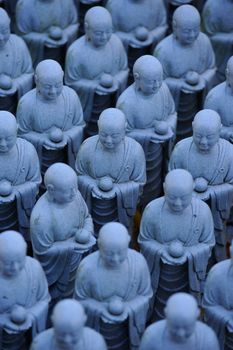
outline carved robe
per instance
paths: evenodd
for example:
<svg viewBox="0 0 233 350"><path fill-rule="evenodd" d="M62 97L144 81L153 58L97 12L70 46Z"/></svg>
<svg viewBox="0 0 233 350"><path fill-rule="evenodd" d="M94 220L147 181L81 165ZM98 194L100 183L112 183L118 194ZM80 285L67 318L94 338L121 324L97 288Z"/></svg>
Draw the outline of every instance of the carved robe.
<svg viewBox="0 0 233 350"><path fill-rule="evenodd" d="M100 261L99 252L95 252L84 259L80 265L76 278L75 293L74 297L84 305L88 317L87 324L97 331L100 329L101 315L101 311L91 306L90 299L94 299L100 302L107 302L112 295L121 297L128 304L130 309L128 317L128 325L131 350L138 349L140 338L145 328L149 300L152 294L151 289L149 273L147 265L143 257L136 251L129 249L126 263L126 267L119 278L119 281L116 281L115 286L106 286L105 270Z"/></svg>
<svg viewBox="0 0 233 350"><path fill-rule="evenodd" d="M95 239L92 235L93 231L93 224L86 205L80 193L78 193L75 199L64 207L60 208L50 202L46 192L38 201L33 209L30 222L31 236L34 254L41 264L45 272L48 282L51 296L53 299L65 297L72 297L74 285L75 274L83 255L89 251L95 243ZM80 244L75 241L73 228L78 229L84 228L91 233L90 241L86 244Z"/></svg>

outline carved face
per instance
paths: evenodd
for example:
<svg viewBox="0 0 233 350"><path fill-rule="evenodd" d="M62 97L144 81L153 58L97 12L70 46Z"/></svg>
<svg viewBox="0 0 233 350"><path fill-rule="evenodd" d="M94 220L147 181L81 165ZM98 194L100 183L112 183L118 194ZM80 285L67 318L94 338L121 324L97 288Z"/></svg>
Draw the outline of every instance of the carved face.
<svg viewBox="0 0 233 350"><path fill-rule="evenodd" d="M207 124L203 125L204 124L200 125L196 122L193 126L193 139L196 146L201 153L207 153L216 145L219 140L220 134L220 130L218 126L216 125Z"/></svg>
<svg viewBox="0 0 233 350"><path fill-rule="evenodd" d="M18 252L15 248L13 251L8 251L5 255L4 252L0 258L0 270L3 276L7 277L8 278L12 278L17 277L23 268L24 268L26 256L26 252L23 250L18 250Z"/></svg>
<svg viewBox="0 0 233 350"><path fill-rule="evenodd" d="M165 198L166 202L170 209L172 211L176 213L180 213L184 211L184 209L190 205L192 198L192 188L190 184L184 184L184 186L177 186L174 181L174 185L170 184L166 186L166 184L164 189L165 193Z"/></svg>
<svg viewBox="0 0 233 350"><path fill-rule="evenodd" d="M116 268L120 267L122 263L126 260L127 256L128 248L128 242L124 241L122 242L104 242L100 245L99 249L101 258L102 258L106 266L110 268Z"/></svg>
<svg viewBox="0 0 233 350"><path fill-rule="evenodd" d="M59 321L54 324L55 334L56 341L59 347L59 349L70 350L75 350L80 339L82 331L83 331L83 324L81 321L80 323L74 322L62 322L62 320ZM72 318L72 314L70 317Z"/></svg>
<svg viewBox="0 0 233 350"><path fill-rule="evenodd" d="M141 74L139 75L138 80L138 86L141 91L146 95L152 95L158 92L162 84L163 79L161 71L157 73L153 73L149 76Z"/></svg>
<svg viewBox="0 0 233 350"><path fill-rule="evenodd" d="M102 22L104 23L99 23L94 26L89 25L87 31L87 35L89 39L93 46L98 47L104 47L110 39L112 34L112 27L111 23L107 23Z"/></svg>
<svg viewBox="0 0 233 350"><path fill-rule="evenodd" d="M57 97L61 94L63 86L63 76L59 74L60 75L53 76L49 76L49 72L48 71L48 76L38 77L37 77L36 81L37 89L42 97L46 100L52 101L57 99Z"/></svg>
<svg viewBox="0 0 233 350"><path fill-rule="evenodd" d="M8 127L1 127L0 130L0 154L9 152L14 146L16 144L17 136L17 128L12 126L13 127L6 128Z"/></svg>
<svg viewBox="0 0 233 350"><path fill-rule="evenodd" d="M47 189L54 202L61 204L69 203L73 201L77 193L77 179L74 179L72 182L70 178L67 182L60 182L57 184L49 184Z"/></svg>
<svg viewBox="0 0 233 350"><path fill-rule="evenodd" d="M200 32L200 27L199 22L191 21L190 23L185 21L183 24L182 20L179 24L178 22L175 29L175 34L177 39L181 44L186 46L191 45L192 45L197 38Z"/></svg>
<svg viewBox="0 0 233 350"><path fill-rule="evenodd" d="M120 122L119 125L116 121L116 124L104 123L99 124L99 139L101 143L104 147L105 148L109 150L113 150L117 148L118 145L124 140L125 134L125 127Z"/></svg>
<svg viewBox="0 0 233 350"><path fill-rule="evenodd" d="M10 24L6 22L2 22L4 23L0 24L0 49L4 47L9 39L10 37Z"/></svg>
<svg viewBox="0 0 233 350"><path fill-rule="evenodd" d="M167 316L167 320L168 330L173 341L177 343L185 343L190 337L193 333L195 329L196 319L196 317L188 315L185 315L182 313L178 315L171 315Z"/></svg>

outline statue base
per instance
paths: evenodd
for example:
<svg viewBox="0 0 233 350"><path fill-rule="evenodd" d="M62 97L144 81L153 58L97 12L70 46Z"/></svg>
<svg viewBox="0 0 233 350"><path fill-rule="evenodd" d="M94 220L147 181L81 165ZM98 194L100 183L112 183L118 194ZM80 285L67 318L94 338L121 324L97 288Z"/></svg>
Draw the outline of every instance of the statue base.
<svg viewBox="0 0 233 350"><path fill-rule="evenodd" d="M2 232L8 230L14 230L18 231L19 229L18 221L17 206L16 200L14 200L13 202L0 204L0 232Z"/></svg>
<svg viewBox="0 0 233 350"><path fill-rule="evenodd" d="M130 348L129 341L128 322L127 320L119 324L109 324L102 321L100 321L100 332L103 336L107 344L108 349L117 350L129 350Z"/></svg>
<svg viewBox="0 0 233 350"><path fill-rule="evenodd" d="M112 199L106 200L104 200L92 197L92 209L91 213L94 225L94 231L96 236L98 236L98 233L101 227L105 224L109 222L117 222L118 220L117 200L116 197Z"/></svg>

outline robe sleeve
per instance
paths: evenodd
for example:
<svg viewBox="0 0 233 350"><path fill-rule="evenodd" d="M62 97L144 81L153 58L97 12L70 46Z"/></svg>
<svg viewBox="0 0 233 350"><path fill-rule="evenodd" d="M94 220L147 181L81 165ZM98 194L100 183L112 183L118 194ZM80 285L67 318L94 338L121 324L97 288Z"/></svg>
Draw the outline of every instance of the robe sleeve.
<svg viewBox="0 0 233 350"><path fill-rule="evenodd" d="M230 263L228 259L215 265L210 271L207 278L205 286L203 301L203 306L205 313L205 319L209 326L211 326L215 331L219 339L223 349L224 340L225 336L225 328L228 320L232 319L232 311L228 310L227 300L227 296L224 292L227 287L227 272L229 269Z"/></svg>
<svg viewBox="0 0 233 350"><path fill-rule="evenodd" d="M30 262L33 269L33 279L35 279L34 283L35 287L34 293L35 293L34 297L29 302L29 307L28 312L33 316L34 320L32 328L32 335L33 337L38 333L42 332L46 327L47 316L48 308L48 304L50 300L50 296L48 290L48 284L43 270L41 266L37 260L30 258Z"/></svg>

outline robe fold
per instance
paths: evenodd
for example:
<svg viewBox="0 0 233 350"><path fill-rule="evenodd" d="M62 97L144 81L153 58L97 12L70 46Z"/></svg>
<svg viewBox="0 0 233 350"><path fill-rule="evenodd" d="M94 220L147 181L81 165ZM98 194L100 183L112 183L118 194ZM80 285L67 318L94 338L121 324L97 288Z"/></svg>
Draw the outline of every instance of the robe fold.
<svg viewBox="0 0 233 350"><path fill-rule="evenodd" d="M57 115L55 109L55 113L51 113L48 107L48 116L44 115L42 108L46 110L47 101L43 102L37 95L36 89L33 89L20 100L17 110L17 119L19 127L19 135L32 143L36 148L41 164L43 161L43 139L39 135L45 133L53 126L61 129L68 138L68 162L70 166L74 167L75 159L83 138L83 129L85 125L83 118L83 114L80 101L75 92L67 86L63 86L62 94L57 98L63 109L64 114ZM38 134L31 136L30 132L34 132Z"/></svg>
<svg viewBox="0 0 233 350"><path fill-rule="evenodd" d="M219 1L213 0L207 0L202 13L203 24L206 32L210 38L216 56L217 74L218 81L221 82L225 80L225 72L226 66L228 59L232 56L233 52L233 25L232 21L233 11L233 4L231 0L223 0Z"/></svg>
<svg viewBox="0 0 233 350"><path fill-rule="evenodd" d="M85 36L82 37L75 41L68 49L66 58L65 79L65 83L77 92L83 108L85 122L88 122L91 118L92 110L96 86L100 83L98 81L103 73L109 74L116 78L119 85L117 92L117 97L125 89L127 82L128 75L127 60L127 56L123 46L119 38L114 34L112 34L111 38L104 47L100 49L96 49L90 45Z"/></svg>
<svg viewBox="0 0 233 350"><path fill-rule="evenodd" d="M145 328L149 301L152 295L149 272L145 259L136 251L129 249L127 260L130 279L126 281L124 291L120 291L123 293L123 302L129 303L128 323L131 349L134 350L138 349L140 338ZM101 271L99 266L100 262L99 252L95 252L84 259L80 265L77 273L74 298L83 303L88 317L87 324L98 332L100 327L101 311L95 308L94 309L90 303L88 306L88 299L94 299L100 302L106 302L105 290L102 289L99 280L99 275ZM126 277L122 276L122 280Z"/></svg>
<svg viewBox="0 0 233 350"><path fill-rule="evenodd" d="M113 181L114 183L116 193L118 214L118 221L128 227L130 226L132 218L135 213L139 198L142 192L142 188L146 181L145 157L142 149L138 142L128 137L125 137L124 142L124 152L121 164L117 165L118 170L114 175ZM101 144L97 135L89 138L82 144L76 160L76 169L78 177L79 188L91 214L92 206L92 190L98 180L97 172L100 165L96 162L95 153L100 150Z"/></svg>
<svg viewBox="0 0 233 350"><path fill-rule="evenodd" d="M188 252L188 268L189 288L190 292L197 295L203 292L203 281L205 281L208 260L211 254L211 251L215 243L213 222L211 212L208 206L200 200L193 198L191 204L191 216L189 220L190 226L187 230L182 233L176 228L171 228L171 232L166 232L163 227L162 222L166 221L166 212L164 212L165 198L161 197L149 203L145 209L142 217L139 236L138 240L141 250L147 261L151 275L151 281L153 290L155 295L158 288L160 273L160 265L163 251L167 249L167 247L174 239L182 242L184 246L184 250ZM176 214L174 214L175 219Z"/></svg>
<svg viewBox="0 0 233 350"><path fill-rule="evenodd" d="M0 73L10 76L16 86L18 99L32 88L33 84L33 71L31 58L27 47L25 43L21 38L14 34L11 34L9 39L4 49L5 54L7 58L5 63L1 65Z"/></svg>
<svg viewBox="0 0 233 350"><path fill-rule="evenodd" d="M210 194L210 205L213 216L216 238L216 243L222 244L224 239L221 233L224 229L224 224L229 217L231 208L233 204L233 146L227 141L223 139L219 139L217 146L217 158L210 168L212 173L208 185L208 190ZM187 170L192 174L195 180L194 172L195 164L192 163L192 148L194 145L193 138L189 137L179 142L175 147L170 160L170 170L179 168Z"/></svg>
<svg viewBox="0 0 233 350"><path fill-rule="evenodd" d="M15 173L8 174L10 178L4 178L12 183L13 189L16 193L17 210L18 214L18 220L19 230L22 234L26 235L24 239L29 240L28 234L30 213L36 201L36 197L38 193L38 189L41 182L41 177L40 172L39 161L37 156L36 151L33 145L27 141L20 138L18 138L16 144L17 151L18 161ZM0 180L2 180L1 173L0 169ZM4 206L4 204L0 204L0 205Z"/></svg>
<svg viewBox="0 0 233 350"><path fill-rule="evenodd" d="M81 336L80 346L77 347L77 350L93 350L93 345L95 350L107 350L107 348L103 338L101 337L102 336L90 328L88 327L84 327L83 332ZM35 338L32 344L31 345L30 350L57 350L55 336L53 327L43 332Z"/></svg>
<svg viewBox="0 0 233 350"><path fill-rule="evenodd" d="M217 335L219 340L221 349L223 350L225 341L227 321L232 320L233 300L232 294L233 278L233 274L232 263L230 259L227 259L213 266L208 275L206 282L203 301L203 306L204 310L205 320L209 326L213 328Z"/></svg>
<svg viewBox="0 0 233 350"><path fill-rule="evenodd" d="M215 334L212 329L203 323L197 320L195 327L194 334L187 340L187 347L185 347L186 344L182 343L181 346L182 349L193 350L205 350L209 349L214 350L219 350L219 346L217 338ZM168 339L167 320L162 320L155 323L148 327L145 332L143 336L139 350L171 350L166 346L168 345L167 341ZM174 342L174 348L178 349L179 344ZM172 346L172 341L168 343Z"/></svg>
<svg viewBox="0 0 233 350"><path fill-rule="evenodd" d="M95 240L92 235L93 231L93 224L86 205L80 193L77 193L74 204L70 209L71 213L73 209L73 219L67 218L65 223L62 218L60 223L58 217L62 215L61 209L50 203L46 192L38 201L33 209L30 222L31 237L34 253L36 257L40 262L43 268L48 281L51 295L53 299L64 297L71 297L73 293L75 274L81 260L85 255L95 244ZM80 229L84 228L91 234L90 241L85 244L75 243L74 234L71 230L75 228ZM61 244L56 254L52 250L57 241ZM63 221L62 231L59 230ZM70 240L70 244L66 243Z"/></svg>
<svg viewBox="0 0 233 350"><path fill-rule="evenodd" d="M31 53L33 64L35 67L42 59L43 61L45 46L45 37L42 33L46 33L51 26L57 26L62 29L67 39L66 45L67 47L76 39L78 30L77 15L77 10L74 4L73 0L54 0L53 12L52 10L49 14L44 14L39 10L40 0L19 0L16 7L16 19L17 29L20 34L23 37L27 44Z"/></svg>
<svg viewBox="0 0 233 350"><path fill-rule="evenodd" d="M16 304L21 305L27 309L33 317L33 321L31 329L32 331L32 339L39 333L43 331L46 327L47 316L48 308L48 304L50 300L50 296L48 292L48 285L43 271L38 261L37 260L27 256L26 259L25 266L22 273L26 275L27 281L25 285L20 285L21 289L18 293L18 296L13 294L14 292L16 295L16 290L12 293L9 291L7 300L9 309ZM4 345L4 332L10 333L11 332L3 327L5 326L0 324L0 344L3 343ZM0 296L2 298L1 308L4 303L4 291L5 286L2 284L0 288ZM19 338L21 335L19 332ZM22 290L23 286L25 288ZM15 344L10 344L13 346ZM17 342L17 336L16 339Z"/></svg>

